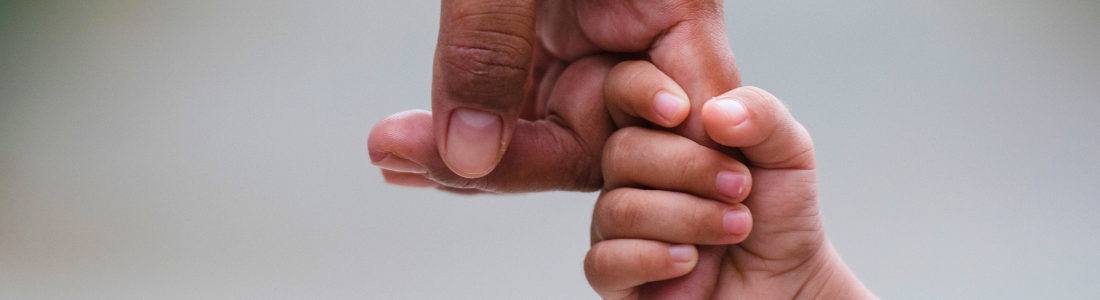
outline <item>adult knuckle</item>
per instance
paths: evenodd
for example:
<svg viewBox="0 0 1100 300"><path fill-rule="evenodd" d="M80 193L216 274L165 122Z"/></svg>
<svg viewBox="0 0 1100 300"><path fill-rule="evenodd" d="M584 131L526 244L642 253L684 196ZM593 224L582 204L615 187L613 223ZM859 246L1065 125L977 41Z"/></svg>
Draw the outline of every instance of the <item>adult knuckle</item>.
<svg viewBox="0 0 1100 300"><path fill-rule="evenodd" d="M534 11L526 5L512 3L512 1L492 1L474 6L455 8L455 12L444 21L439 52L441 62L440 66L450 80L456 80L451 86L461 87L456 92L488 94L500 93L510 95L519 91L503 87L524 87L531 67L534 35Z"/></svg>
<svg viewBox="0 0 1100 300"><path fill-rule="evenodd" d="M527 71L531 64L531 54L530 45L522 37L487 31L471 30L471 32L459 38L454 38L446 45L444 61L454 74L461 76L470 84L498 83L499 80L510 80L525 79Z"/></svg>
<svg viewBox="0 0 1100 300"><path fill-rule="evenodd" d="M555 135L558 145L570 148L560 150L564 153L573 153L577 154L571 159L564 162L563 168L559 174L563 177L561 181L568 183L563 190L590 191L598 190L603 187L605 181L602 158L605 138L601 138L596 142L583 138L579 138L575 135ZM550 116L549 120L557 120L558 124L564 128L571 128L555 114Z"/></svg>
<svg viewBox="0 0 1100 300"><path fill-rule="evenodd" d="M599 190L604 184L604 175L601 168L601 163L597 161L598 154L592 154L578 159L570 169L571 170L563 174L573 174L573 176L562 181L571 183L564 188L567 190L572 190L586 192Z"/></svg>

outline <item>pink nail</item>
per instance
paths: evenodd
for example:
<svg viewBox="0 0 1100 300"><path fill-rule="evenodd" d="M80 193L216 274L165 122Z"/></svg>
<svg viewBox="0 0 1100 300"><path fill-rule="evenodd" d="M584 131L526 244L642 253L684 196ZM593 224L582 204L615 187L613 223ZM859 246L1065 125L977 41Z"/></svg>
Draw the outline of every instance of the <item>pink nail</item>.
<svg viewBox="0 0 1100 300"><path fill-rule="evenodd" d="M745 175L736 172L728 171L720 171L717 176L716 183L717 190L721 194L732 199L739 199L743 192L747 180Z"/></svg>
<svg viewBox="0 0 1100 300"><path fill-rule="evenodd" d="M663 91L657 93L654 100L654 108L658 115L667 122L670 122L678 116L683 108L684 101L670 93Z"/></svg>
<svg viewBox="0 0 1100 300"><path fill-rule="evenodd" d="M449 122L445 152L447 162L458 175L469 178L481 177L491 172L498 162L502 151L502 118L497 115L469 109L460 108L453 111Z"/></svg>
<svg viewBox="0 0 1100 300"><path fill-rule="evenodd" d="M744 105L736 100L728 98L714 100L715 105L726 114L729 119L729 126L736 126L747 120L747 111Z"/></svg>
<svg viewBox="0 0 1100 300"><path fill-rule="evenodd" d="M741 235L747 233L751 228L751 216L747 211L741 210L731 210L724 213L723 224L724 228L730 235Z"/></svg>
<svg viewBox="0 0 1100 300"><path fill-rule="evenodd" d="M669 252L671 259L675 262L688 262L692 261L695 255L695 250L693 246L689 245L674 245L669 248Z"/></svg>

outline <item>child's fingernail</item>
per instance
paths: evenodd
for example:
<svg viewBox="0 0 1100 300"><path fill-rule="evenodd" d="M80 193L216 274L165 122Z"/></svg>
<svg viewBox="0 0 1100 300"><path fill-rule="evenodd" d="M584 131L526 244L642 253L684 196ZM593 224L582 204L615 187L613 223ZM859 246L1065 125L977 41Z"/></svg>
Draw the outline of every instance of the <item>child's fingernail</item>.
<svg viewBox="0 0 1100 300"><path fill-rule="evenodd" d="M736 126L747 120L747 111L744 105L738 101L730 98L725 98L721 99L715 99L714 102L719 109L726 114L729 126Z"/></svg>
<svg viewBox="0 0 1100 300"><path fill-rule="evenodd" d="M747 180L745 175L731 171L720 171L717 176L716 185L718 192L727 197L734 199L738 199L742 194Z"/></svg>
<svg viewBox="0 0 1100 300"><path fill-rule="evenodd" d="M657 93L654 100L654 108L659 116L667 122L671 122L678 117L683 108L686 101L670 93L663 91Z"/></svg>
<svg viewBox="0 0 1100 300"><path fill-rule="evenodd" d="M427 172L427 169L423 166L414 162L388 152L382 159L376 161L372 161L372 164L384 169L401 172L422 174Z"/></svg>
<svg viewBox="0 0 1100 300"><path fill-rule="evenodd" d="M730 210L725 213L723 220L723 225L728 234L735 235L741 235L747 233L750 228L751 230L751 216L746 210Z"/></svg>
<svg viewBox="0 0 1100 300"><path fill-rule="evenodd" d="M502 120L500 116L490 113L463 108L459 108L452 112L448 129L446 144L446 156L447 162L459 175L469 178L475 178L483 176L489 173L499 161L502 147Z"/></svg>
<svg viewBox="0 0 1100 300"><path fill-rule="evenodd" d="M696 255L695 253L696 249L690 245L674 245L669 248L669 253L672 261L677 262L691 262Z"/></svg>

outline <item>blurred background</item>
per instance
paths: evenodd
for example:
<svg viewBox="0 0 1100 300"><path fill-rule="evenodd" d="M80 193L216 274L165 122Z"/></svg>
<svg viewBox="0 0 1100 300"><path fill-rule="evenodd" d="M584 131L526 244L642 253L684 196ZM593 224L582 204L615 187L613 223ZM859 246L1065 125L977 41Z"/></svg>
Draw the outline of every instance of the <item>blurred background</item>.
<svg viewBox="0 0 1100 300"><path fill-rule="evenodd" d="M588 246L588 224L596 193L560 193L475 197L387 186L367 156L366 138L373 124L392 112L429 107L431 62L440 12L438 1L62 1L0 1L0 299L597 299L584 280L581 262ZM1100 122L1100 0L1015 1L804 1L726 1L728 33L746 84L763 87L783 99L813 135L818 151L821 197L828 233L845 260L874 292L886 299L1081 299L1100 295Z"/></svg>

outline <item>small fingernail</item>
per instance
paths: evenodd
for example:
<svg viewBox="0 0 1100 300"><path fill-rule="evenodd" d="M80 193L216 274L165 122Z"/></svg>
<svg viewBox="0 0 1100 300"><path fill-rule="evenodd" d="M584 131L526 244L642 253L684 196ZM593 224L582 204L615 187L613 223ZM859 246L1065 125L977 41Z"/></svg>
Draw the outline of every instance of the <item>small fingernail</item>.
<svg viewBox="0 0 1100 300"><path fill-rule="evenodd" d="M751 217L747 211L741 210L730 210L725 213L723 220L723 225L728 234L737 235L745 234L751 227Z"/></svg>
<svg viewBox="0 0 1100 300"><path fill-rule="evenodd" d="M743 174L731 171L720 171L717 176L716 182L716 186L719 193L727 197L737 199L742 195L747 180L745 175Z"/></svg>
<svg viewBox="0 0 1100 300"><path fill-rule="evenodd" d="M740 124L747 119L747 111L744 105L738 101L733 99L726 98L724 99L718 99L714 100L716 106L726 114L729 119L728 121L730 126L735 126Z"/></svg>
<svg viewBox="0 0 1100 300"><path fill-rule="evenodd" d="M679 116L681 110L683 110L683 106L686 101L670 93L663 91L659 91L655 97L654 102L654 108L659 116L667 122L670 122Z"/></svg>
<svg viewBox="0 0 1100 300"><path fill-rule="evenodd" d="M391 153L392 154L387 154L380 160L376 161L372 161L372 164L384 169L401 172L422 174L427 172L427 169L423 166L412 161L398 156Z"/></svg>
<svg viewBox="0 0 1100 300"><path fill-rule="evenodd" d="M484 112L462 108L453 110L449 123L446 145L447 161L452 168L461 176L469 178L476 178L488 174L498 162L501 151L502 121L500 116Z"/></svg>
<svg viewBox="0 0 1100 300"><path fill-rule="evenodd" d="M675 262L691 262L693 259L695 250L693 246L689 245L674 245L669 248L669 252L671 259Z"/></svg>

